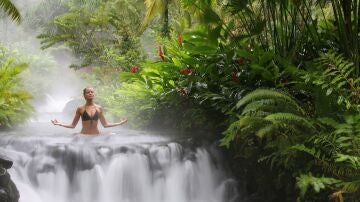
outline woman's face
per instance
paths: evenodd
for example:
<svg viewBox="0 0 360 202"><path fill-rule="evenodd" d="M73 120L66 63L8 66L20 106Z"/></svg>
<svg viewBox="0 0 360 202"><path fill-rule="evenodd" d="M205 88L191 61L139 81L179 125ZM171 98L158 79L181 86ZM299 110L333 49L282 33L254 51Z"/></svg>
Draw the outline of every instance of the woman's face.
<svg viewBox="0 0 360 202"><path fill-rule="evenodd" d="M91 99L90 100L94 98L95 94L94 93L94 89L92 88L86 88L84 95L84 98L87 100Z"/></svg>

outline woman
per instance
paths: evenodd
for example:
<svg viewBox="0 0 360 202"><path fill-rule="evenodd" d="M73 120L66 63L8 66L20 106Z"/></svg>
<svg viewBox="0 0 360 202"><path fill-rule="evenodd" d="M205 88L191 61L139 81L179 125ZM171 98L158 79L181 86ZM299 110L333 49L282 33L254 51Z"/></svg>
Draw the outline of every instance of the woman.
<svg viewBox="0 0 360 202"><path fill-rule="evenodd" d="M91 135L95 134L99 134L99 131L97 126L98 122L99 119L104 128L111 127L121 125L127 122L126 118L122 119L120 122L116 123L108 123L105 118L103 112L103 110L101 106L95 104L93 100L94 98L94 89L91 87L86 87L83 91L83 95L86 101L85 105L81 106L77 108L75 116L71 124L69 125L62 124L55 119L50 121L55 125L57 125L68 128L75 128L81 116L82 122L82 128L81 133L83 134L87 134Z"/></svg>

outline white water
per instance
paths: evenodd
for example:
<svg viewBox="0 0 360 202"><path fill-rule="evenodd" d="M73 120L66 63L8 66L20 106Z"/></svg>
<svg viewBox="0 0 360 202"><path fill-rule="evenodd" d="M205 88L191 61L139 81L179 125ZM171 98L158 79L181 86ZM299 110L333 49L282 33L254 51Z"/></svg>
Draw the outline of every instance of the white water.
<svg viewBox="0 0 360 202"><path fill-rule="evenodd" d="M220 161L210 154L205 147L195 146L190 143L181 143L189 140L171 140L167 138L136 131L124 130L111 134L97 136L75 135L26 135L26 130L22 130L23 135L5 134L0 134L0 153L4 154L14 161L14 166L9 171L12 178L20 191L20 202L225 202L238 201L235 181L228 177L222 168Z"/></svg>

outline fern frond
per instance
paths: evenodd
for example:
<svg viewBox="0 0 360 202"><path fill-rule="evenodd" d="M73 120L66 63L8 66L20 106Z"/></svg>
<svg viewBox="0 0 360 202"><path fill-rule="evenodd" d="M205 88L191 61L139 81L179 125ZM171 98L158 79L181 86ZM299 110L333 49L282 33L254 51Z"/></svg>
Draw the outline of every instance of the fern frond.
<svg viewBox="0 0 360 202"><path fill-rule="evenodd" d="M338 96L337 104L341 105L345 105L346 109L351 109L360 110L359 104L360 102L360 91L359 78L353 78L354 74L353 73L355 67L353 63L346 60L341 54L337 54L333 52L328 52L330 53L321 54L320 57L315 60L315 63L323 68L312 72L306 72L304 76L302 77L306 82L310 82L320 87L325 91L326 95L330 95L334 93Z"/></svg>
<svg viewBox="0 0 360 202"><path fill-rule="evenodd" d="M300 115L299 111L303 111L302 109L298 108L290 103L286 102L283 101L285 100L265 99L260 99L262 100L258 100L251 102L244 107L241 114L244 115L251 115L255 114L260 111L271 113L272 112L287 112L296 114Z"/></svg>
<svg viewBox="0 0 360 202"><path fill-rule="evenodd" d="M279 129L279 125L277 124L268 124L270 125L266 125L266 126L261 128L257 131L255 135L261 138L263 138L269 134L276 133L273 131L277 131Z"/></svg>
<svg viewBox="0 0 360 202"><path fill-rule="evenodd" d="M344 162L352 168L356 170L360 170L360 156L347 155L345 154L337 153L336 156L335 162Z"/></svg>
<svg viewBox="0 0 360 202"><path fill-rule="evenodd" d="M360 180L356 180L348 182L343 182L339 184L342 185L342 190L346 191L344 192L353 193L360 193Z"/></svg>
<svg viewBox="0 0 360 202"><path fill-rule="evenodd" d="M309 187L312 187L313 189L316 193L320 192L320 190L325 189L328 187L331 187L336 184L342 181L333 178L323 177L317 177L313 176L310 172L310 174L303 174L296 178L297 183L296 184L297 186L300 190L300 196L303 197L304 197Z"/></svg>
<svg viewBox="0 0 360 202"><path fill-rule="evenodd" d="M306 119L302 117L295 115L291 113L276 113L269 115L266 118L265 116L265 120L268 120L274 123L281 123L286 124L297 125L297 126L306 128L310 130L315 130L315 129L311 123Z"/></svg>
<svg viewBox="0 0 360 202"><path fill-rule="evenodd" d="M358 173L359 171L353 168L337 163L332 160L319 159L315 159L315 165L319 166L322 170L324 172L329 174L330 175L335 176L339 178L354 178L354 176L358 176L359 175Z"/></svg>
<svg viewBox="0 0 360 202"><path fill-rule="evenodd" d="M303 144L297 144L295 145L290 147L291 150L294 150L304 152L308 154L317 158L320 158L320 156L318 152L316 152L315 148L309 148L307 147Z"/></svg>
<svg viewBox="0 0 360 202"><path fill-rule="evenodd" d="M297 110L303 114L304 112L302 108L297 104L296 100L282 92L274 90L266 89L258 89L251 92L242 98L236 105L237 108L239 108L243 107L248 104L255 101L267 99L272 99L276 101L277 100L284 102L291 106L292 106Z"/></svg>
<svg viewBox="0 0 360 202"><path fill-rule="evenodd" d="M261 128L266 126L266 125L271 123L272 122L263 119L263 118L247 116L240 116L238 121L232 123L224 133L223 132L224 136L221 140L221 145L229 147L231 142L231 141L235 140L236 137L241 137L241 135L244 139L247 137L252 135Z"/></svg>

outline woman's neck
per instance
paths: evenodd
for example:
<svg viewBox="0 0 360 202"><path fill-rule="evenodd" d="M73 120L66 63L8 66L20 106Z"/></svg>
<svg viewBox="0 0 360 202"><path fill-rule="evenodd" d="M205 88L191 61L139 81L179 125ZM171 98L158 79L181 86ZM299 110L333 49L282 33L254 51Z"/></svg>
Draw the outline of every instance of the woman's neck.
<svg viewBox="0 0 360 202"><path fill-rule="evenodd" d="M94 104L93 100L86 100L86 104L84 105L89 106L94 105Z"/></svg>

